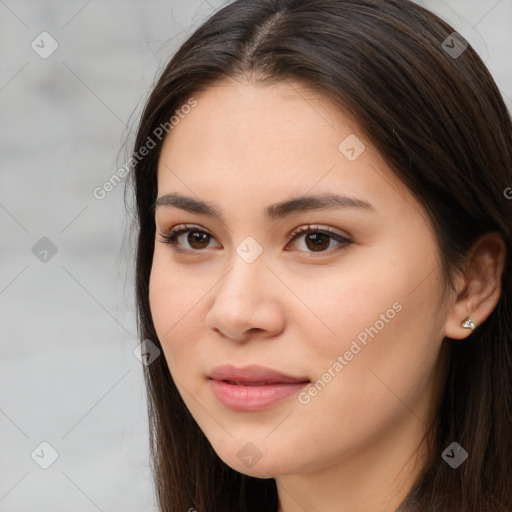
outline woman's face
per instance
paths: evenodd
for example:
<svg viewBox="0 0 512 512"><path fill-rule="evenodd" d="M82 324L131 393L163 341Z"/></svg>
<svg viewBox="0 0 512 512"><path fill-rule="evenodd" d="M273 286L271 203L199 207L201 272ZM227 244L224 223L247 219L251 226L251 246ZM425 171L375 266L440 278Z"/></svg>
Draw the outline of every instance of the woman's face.
<svg viewBox="0 0 512 512"><path fill-rule="evenodd" d="M391 460L403 460L415 450L428 422L437 379L436 372L448 309L443 299L436 241L424 210L347 116L340 114L327 100L296 83L265 85L225 81L196 96L197 103L166 136L159 160L155 250L150 281L150 303L153 320L168 366L184 402L221 459L237 471L260 477L306 473L357 459L367 464L384 456ZM258 365L295 378L295 384L242 370L237 385L210 378L219 365ZM173 246L161 238L183 223L190 230L176 236ZM293 234L309 224L310 232Z"/></svg>

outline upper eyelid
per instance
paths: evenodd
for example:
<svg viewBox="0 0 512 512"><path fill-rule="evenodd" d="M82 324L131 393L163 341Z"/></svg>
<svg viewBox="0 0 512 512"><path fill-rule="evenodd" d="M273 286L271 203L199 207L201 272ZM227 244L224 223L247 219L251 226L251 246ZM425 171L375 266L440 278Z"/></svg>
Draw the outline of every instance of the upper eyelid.
<svg viewBox="0 0 512 512"><path fill-rule="evenodd" d="M312 230L324 231L330 234L334 234L340 236L340 237L349 239L350 236L340 232L335 228L329 226L316 223L311 224L304 224L293 229L288 236L288 238L291 238L297 234L301 234L306 232ZM207 229L199 225L193 224L188 224L185 223L174 226L172 229L168 230L168 234L173 234L181 231L185 232L194 230L204 232L211 236L215 238L215 236Z"/></svg>
<svg viewBox="0 0 512 512"><path fill-rule="evenodd" d="M321 232L335 239L337 243L344 245L349 245L354 243L353 237L344 233L340 233L337 229L329 226L316 223L307 223L294 228L286 238L290 242L310 232ZM195 250L181 247L177 242L177 238L190 231L202 232L210 236L219 243L214 235L208 230L199 225L195 224L181 223L166 231L160 233L165 238L173 237L175 241L169 243L177 250L188 252L194 252L199 253L205 250Z"/></svg>
<svg viewBox="0 0 512 512"><path fill-rule="evenodd" d="M307 233L308 231L312 231L325 232L331 235L335 235L347 239L352 239L349 235L343 233L336 229L326 225L317 224L313 223L314 224L305 224L293 229L288 238L293 238L295 235L300 234Z"/></svg>

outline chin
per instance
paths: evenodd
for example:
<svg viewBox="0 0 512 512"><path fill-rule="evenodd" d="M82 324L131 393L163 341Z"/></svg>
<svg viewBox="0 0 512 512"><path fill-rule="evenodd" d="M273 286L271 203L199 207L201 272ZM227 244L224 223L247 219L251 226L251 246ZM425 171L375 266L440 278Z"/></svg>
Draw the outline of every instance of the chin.
<svg viewBox="0 0 512 512"><path fill-rule="evenodd" d="M260 461L252 467L248 467L241 463L237 460L231 460L229 465L233 469L238 472L251 477L263 479L267 479L274 478L282 473L277 467L269 468L268 464L264 464Z"/></svg>
<svg viewBox="0 0 512 512"><path fill-rule="evenodd" d="M274 478L279 475L284 474L294 473L294 466L285 460L274 451L270 456L264 453L256 454L256 452L252 455L253 459L250 458L251 448L246 447L241 449L237 449L234 454L230 449L229 453L224 452L220 453L215 450L220 459L227 465L234 470L248 476L265 479Z"/></svg>

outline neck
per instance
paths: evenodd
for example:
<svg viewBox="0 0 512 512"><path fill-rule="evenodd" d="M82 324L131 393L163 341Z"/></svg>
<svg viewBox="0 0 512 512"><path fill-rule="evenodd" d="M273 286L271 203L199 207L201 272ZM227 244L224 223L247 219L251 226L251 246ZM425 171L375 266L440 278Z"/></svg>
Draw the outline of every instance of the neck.
<svg viewBox="0 0 512 512"><path fill-rule="evenodd" d="M409 414L406 421L399 429L391 427L388 436L383 436L333 465L314 472L276 477L279 499L278 512L365 512L395 512L407 495L425 467L428 452L425 442L421 441L425 432L425 425L416 416Z"/></svg>

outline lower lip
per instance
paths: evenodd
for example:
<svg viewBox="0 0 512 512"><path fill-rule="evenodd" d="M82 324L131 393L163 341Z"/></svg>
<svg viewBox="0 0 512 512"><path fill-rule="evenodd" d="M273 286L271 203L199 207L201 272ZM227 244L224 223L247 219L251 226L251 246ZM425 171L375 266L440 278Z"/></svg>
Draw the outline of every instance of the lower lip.
<svg viewBox="0 0 512 512"><path fill-rule="evenodd" d="M210 379L213 392L217 399L227 408L238 411L256 411L265 409L282 400L290 396L295 394L302 388L309 384L309 382L287 383L280 383L256 386L231 384L224 381Z"/></svg>

